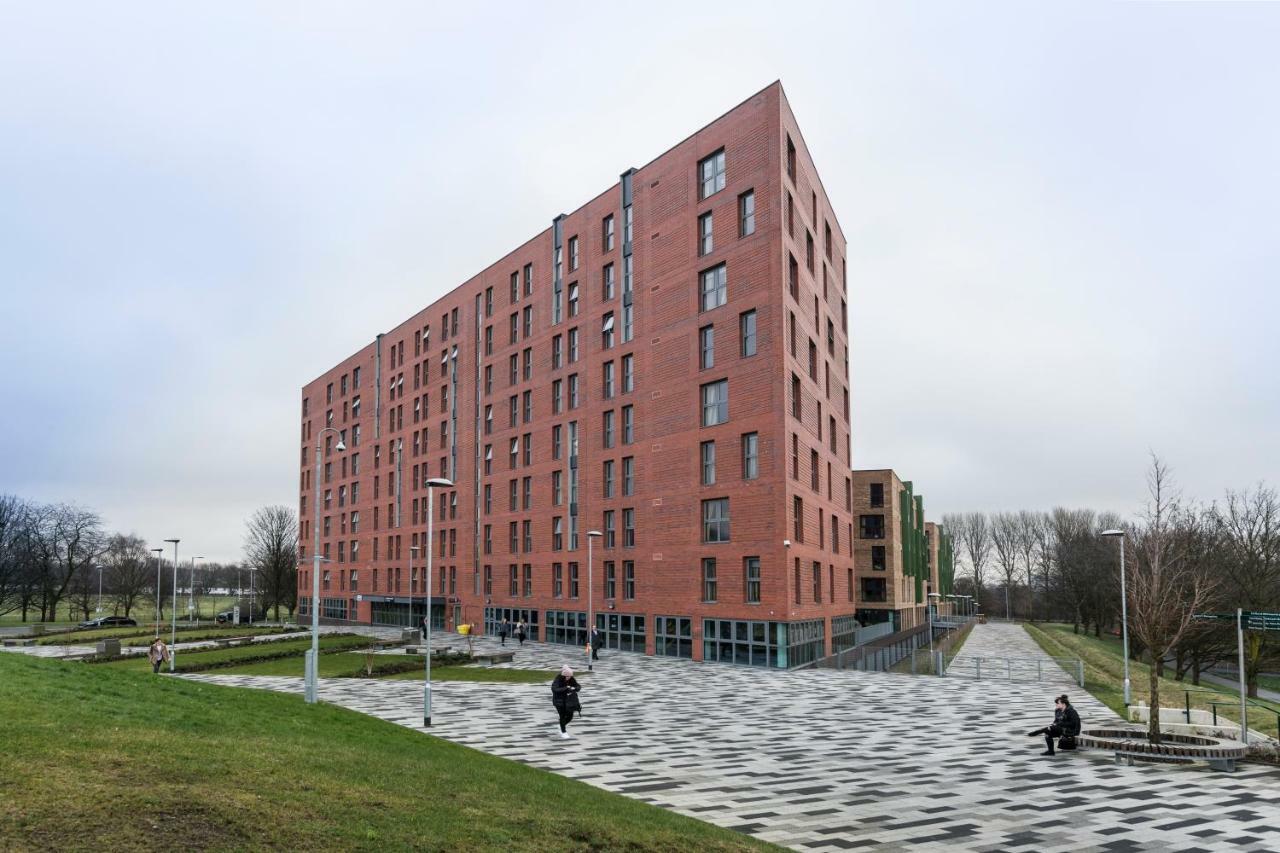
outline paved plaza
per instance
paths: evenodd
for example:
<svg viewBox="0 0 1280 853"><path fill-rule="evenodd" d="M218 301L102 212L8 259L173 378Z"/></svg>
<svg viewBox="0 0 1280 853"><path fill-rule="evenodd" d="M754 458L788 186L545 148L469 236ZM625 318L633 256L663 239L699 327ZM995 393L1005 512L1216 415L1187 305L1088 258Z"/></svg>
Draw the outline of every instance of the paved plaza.
<svg viewBox="0 0 1280 853"><path fill-rule="evenodd" d="M584 716L572 724L573 740L560 740L547 686L438 681L434 688L433 735L580 780L798 850L1161 851L1223 850L1272 851L1280 848L1280 771L1248 764L1232 775L1202 767L1114 766L1109 755L1077 753L1042 758L1043 741L1025 732L1051 721L1055 694L1070 693L1086 724L1117 721L1115 715L1075 686L1066 673L1040 684L843 671L776 672L611 652L582 677ZM322 699L412 728L421 729L422 684L411 681L324 680ZM962 651L971 655L1043 655L1019 626L978 625ZM550 669L583 663L580 650L527 642L513 666ZM200 681L300 693L299 678L194 675ZM446 634L436 639L459 646L464 639ZM476 640L478 650L498 645L488 637Z"/></svg>

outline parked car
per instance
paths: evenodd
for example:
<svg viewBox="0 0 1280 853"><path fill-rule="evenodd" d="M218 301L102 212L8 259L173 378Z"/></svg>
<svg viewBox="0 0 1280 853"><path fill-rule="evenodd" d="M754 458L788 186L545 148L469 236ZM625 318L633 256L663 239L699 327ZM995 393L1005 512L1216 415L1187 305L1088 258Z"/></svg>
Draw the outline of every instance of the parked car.
<svg viewBox="0 0 1280 853"><path fill-rule="evenodd" d="M218 624L234 624L234 609L230 609L217 613L215 619ZM241 623L247 623L251 621L251 615L248 607L242 607L240 611L240 619ZM256 622L265 620L267 615L266 611L262 610L253 615L252 621Z"/></svg>
<svg viewBox="0 0 1280 853"><path fill-rule="evenodd" d="M94 629L114 627L136 627L138 623L133 618L118 616L107 616L81 622L77 627L80 629Z"/></svg>

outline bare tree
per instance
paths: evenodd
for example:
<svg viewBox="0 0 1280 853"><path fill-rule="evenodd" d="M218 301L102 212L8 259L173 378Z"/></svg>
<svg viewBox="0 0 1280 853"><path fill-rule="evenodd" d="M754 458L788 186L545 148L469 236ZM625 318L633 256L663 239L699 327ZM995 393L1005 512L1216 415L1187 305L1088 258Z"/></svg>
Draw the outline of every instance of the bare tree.
<svg viewBox="0 0 1280 853"><path fill-rule="evenodd" d="M108 538L103 558L110 584L109 588L117 605L127 618L135 606L139 605L145 593L154 588L154 562L143 539L135 534L115 534Z"/></svg>
<svg viewBox="0 0 1280 853"><path fill-rule="evenodd" d="M28 513L26 502L14 495L0 495L0 615L21 609L25 562L24 545Z"/></svg>
<svg viewBox="0 0 1280 853"><path fill-rule="evenodd" d="M266 607L274 606L276 619L280 619L280 608L283 604L292 615L296 604L298 530L297 518L293 509L282 505L274 505L260 508L249 521L245 543L246 563L261 572Z"/></svg>
<svg viewBox="0 0 1280 853"><path fill-rule="evenodd" d="M1212 512L1227 556L1222 567L1227 584L1228 607L1255 610L1280 610L1280 501L1275 490L1261 484L1253 490L1240 492L1228 491L1223 506L1214 508ZM1245 673L1248 695L1256 698L1258 687L1257 681L1260 665L1265 655L1268 636L1262 631L1247 631L1245 635Z"/></svg>
<svg viewBox="0 0 1280 853"><path fill-rule="evenodd" d="M981 512L968 512L963 517L963 523L958 541L965 556L969 567L975 592L975 597L980 606L984 589L985 570L991 549L990 526L986 514Z"/></svg>
<svg viewBox="0 0 1280 853"><path fill-rule="evenodd" d="M1038 547L1040 542L1039 532L1045 518L1039 513L1024 510L1018 512L1016 532L1017 549L1023 561L1023 567L1026 573L1027 595L1027 615L1033 622L1035 618L1034 575Z"/></svg>
<svg viewBox="0 0 1280 853"><path fill-rule="evenodd" d="M1148 738L1153 743L1161 743L1158 664L1181 639L1215 583L1214 579L1196 570L1199 566L1187 558L1187 533L1199 524L1196 516L1182 509L1167 466L1154 456L1148 478L1150 498L1145 515L1145 525L1135 532L1135 558L1133 570L1128 574L1129 621L1133 632L1149 650L1151 658L1149 673L1150 712Z"/></svg>
<svg viewBox="0 0 1280 853"><path fill-rule="evenodd" d="M1005 512L993 514L990 524L990 539L995 552L997 563L1003 576L1005 592L1006 619L1010 619L1012 614L1011 595L1019 573L1020 539L1020 522L1017 514Z"/></svg>

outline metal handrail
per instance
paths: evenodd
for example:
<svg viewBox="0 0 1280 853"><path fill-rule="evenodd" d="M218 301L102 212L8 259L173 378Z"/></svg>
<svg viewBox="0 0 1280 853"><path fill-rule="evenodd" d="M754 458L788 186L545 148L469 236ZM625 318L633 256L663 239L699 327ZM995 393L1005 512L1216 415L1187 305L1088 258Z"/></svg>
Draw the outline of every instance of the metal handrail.
<svg viewBox="0 0 1280 853"><path fill-rule="evenodd" d="M1219 690L1189 688L1184 690L1184 714L1186 721L1190 725L1190 695L1194 693L1233 697L1231 702L1209 702L1213 717L1213 725L1218 725L1217 714L1217 707L1220 705L1228 707L1239 708L1240 698L1238 693ZM1246 705L1255 707L1268 714L1272 714L1276 716L1278 734L1280 734L1280 711L1267 705L1261 703L1257 700L1246 696L1244 700Z"/></svg>

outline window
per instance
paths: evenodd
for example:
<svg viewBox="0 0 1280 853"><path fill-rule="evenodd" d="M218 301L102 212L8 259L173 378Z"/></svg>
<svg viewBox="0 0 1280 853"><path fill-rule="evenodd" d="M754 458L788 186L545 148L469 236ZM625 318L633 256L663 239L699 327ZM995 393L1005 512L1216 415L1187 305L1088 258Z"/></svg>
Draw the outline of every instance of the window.
<svg viewBox="0 0 1280 853"><path fill-rule="evenodd" d="M717 598L716 561L714 558L703 558L702 563L703 593L703 602L715 602Z"/></svg>
<svg viewBox="0 0 1280 853"><path fill-rule="evenodd" d="M806 265L811 275L815 271L814 248L814 241L811 233L806 228Z"/></svg>
<svg viewBox="0 0 1280 853"><path fill-rule="evenodd" d="M804 543L804 507L802 498L795 496L793 499L793 539L798 543Z"/></svg>
<svg viewBox="0 0 1280 853"><path fill-rule="evenodd" d="M578 342L578 328L569 329L568 338L568 362L573 363L577 362L579 353Z"/></svg>
<svg viewBox="0 0 1280 853"><path fill-rule="evenodd" d="M570 598L579 598L579 566L577 562L571 562L568 564L570 577L569 594Z"/></svg>
<svg viewBox="0 0 1280 853"><path fill-rule="evenodd" d="M627 445L634 443L634 407L630 405L622 406L622 444Z"/></svg>
<svg viewBox="0 0 1280 853"><path fill-rule="evenodd" d="M559 563L553 563L553 593L554 597L559 598L563 597L563 566Z"/></svg>
<svg viewBox="0 0 1280 853"><path fill-rule="evenodd" d="M798 263L793 255L788 254L788 285L790 294L794 300L799 301L799 282Z"/></svg>
<svg viewBox="0 0 1280 853"><path fill-rule="evenodd" d="M577 235L570 237L568 242L569 250L569 271L573 271L577 269L579 264L579 243Z"/></svg>
<svg viewBox="0 0 1280 853"><path fill-rule="evenodd" d="M613 361L603 362L602 369L602 391L603 399L612 399L614 395L614 374L615 364Z"/></svg>
<svg viewBox="0 0 1280 853"><path fill-rule="evenodd" d="M707 544L728 542L730 537L729 498L720 498L702 501L703 534L702 541Z"/></svg>
<svg viewBox="0 0 1280 853"><path fill-rule="evenodd" d="M530 337L533 333L533 306L526 306L523 310L523 333L526 338Z"/></svg>
<svg viewBox="0 0 1280 853"><path fill-rule="evenodd" d="M613 300L615 293L615 274L614 263L609 263L603 268L602 279L602 300L606 301Z"/></svg>
<svg viewBox="0 0 1280 853"><path fill-rule="evenodd" d="M554 507L563 505L563 490L562 486L563 472L558 470L552 472L552 494Z"/></svg>
<svg viewBox="0 0 1280 853"><path fill-rule="evenodd" d="M510 564L509 569L509 593L511 597L518 597L519 593L519 587L518 564Z"/></svg>
<svg viewBox="0 0 1280 853"><path fill-rule="evenodd" d="M604 449L609 449L614 447L614 428L615 414L612 409L603 413L602 422L602 441Z"/></svg>
<svg viewBox="0 0 1280 853"><path fill-rule="evenodd" d="M813 601L818 604L822 599L822 592L821 563L814 561L812 567Z"/></svg>
<svg viewBox="0 0 1280 853"><path fill-rule="evenodd" d="M788 177L794 182L796 178L796 149L788 133L786 140L786 169Z"/></svg>
<svg viewBox="0 0 1280 853"><path fill-rule="evenodd" d="M709 255L713 250L714 245L713 230L713 213L709 211L699 216L697 221L698 227L698 254L701 256Z"/></svg>
<svg viewBox="0 0 1280 853"><path fill-rule="evenodd" d="M552 414L559 414L562 409L562 392L563 382L559 379L555 379L552 384Z"/></svg>
<svg viewBox="0 0 1280 853"><path fill-rule="evenodd" d="M623 496L630 496L634 494L635 488L635 478L634 457L627 456L622 459L622 492Z"/></svg>
<svg viewBox="0 0 1280 853"><path fill-rule="evenodd" d="M810 483L811 487L815 492L820 491L820 486L819 482L820 476L820 470L819 455L817 449L811 449L810 462Z"/></svg>
<svg viewBox="0 0 1280 853"><path fill-rule="evenodd" d="M715 466L716 454L714 441L706 441L701 443L700 448L701 470L701 485L714 485L716 481L716 473Z"/></svg>
<svg viewBox="0 0 1280 853"><path fill-rule="evenodd" d="M485 295L485 314L486 318L492 317L494 308L493 287L491 286L486 288Z"/></svg>
<svg viewBox="0 0 1280 853"><path fill-rule="evenodd" d="M707 383L701 386L702 415L701 421L703 428L728 422L728 380L724 379L715 382Z"/></svg>
<svg viewBox="0 0 1280 853"><path fill-rule="evenodd" d="M615 511L608 510L603 513L603 531L604 547L608 549L614 548L616 543L615 520Z"/></svg>
<svg viewBox="0 0 1280 853"><path fill-rule="evenodd" d="M524 423L530 423L533 418L533 404L532 391L527 390L522 393L522 418Z"/></svg>
<svg viewBox="0 0 1280 853"><path fill-rule="evenodd" d="M886 554L886 546L871 546L871 569L877 571L886 571L887 567Z"/></svg>
<svg viewBox="0 0 1280 853"><path fill-rule="evenodd" d="M616 598L616 570L614 561L605 561L604 565L605 575L605 591L604 593L606 600L611 600Z"/></svg>
<svg viewBox="0 0 1280 853"><path fill-rule="evenodd" d="M707 311L726 304L727 300L727 272L725 263L700 273L700 310Z"/></svg>
<svg viewBox="0 0 1280 853"><path fill-rule="evenodd" d="M699 360L700 368L703 369L714 367L715 362L714 347L714 333L713 326L705 326L699 329Z"/></svg>
<svg viewBox="0 0 1280 853"><path fill-rule="evenodd" d="M603 463L603 496L606 500L612 498L614 493L614 474L615 464L613 460L605 460Z"/></svg>
<svg viewBox="0 0 1280 853"><path fill-rule="evenodd" d="M626 394L633 392L635 388L634 375L634 354L629 354L622 357L622 393Z"/></svg>
<svg viewBox="0 0 1280 853"><path fill-rule="evenodd" d="M519 271L512 273L510 277L510 286L509 301L513 304L519 300Z"/></svg>
<svg viewBox="0 0 1280 853"><path fill-rule="evenodd" d="M611 213L603 219L602 228L602 237L603 251L607 252L612 250L614 246L615 226L614 217Z"/></svg>
<svg viewBox="0 0 1280 853"><path fill-rule="evenodd" d="M557 551L563 550L563 519L559 516L553 517L552 546L552 550Z"/></svg>
<svg viewBox="0 0 1280 853"><path fill-rule="evenodd" d="M759 474L758 445L758 433L752 432L743 435L741 443L742 451L742 479L750 480L758 478Z"/></svg>
<svg viewBox="0 0 1280 853"><path fill-rule="evenodd" d="M615 325L613 312L607 312L602 319L601 335L602 349L607 350L612 349L614 345L614 329Z"/></svg>
<svg viewBox="0 0 1280 853"><path fill-rule="evenodd" d="M531 263L525 265L523 269L524 295L529 297L533 292L533 266Z"/></svg>
<svg viewBox="0 0 1280 853"><path fill-rule="evenodd" d="M797 375L793 373L791 379L791 413L793 418L801 420L801 388L800 381Z"/></svg>
<svg viewBox="0 0 1280 853"><path fill-rule="evenodd" d="M871 483L869 486L869 505L872 507L884 507L884 485L881 483Z"/></svg>
<svg viewBox="0 0 1280 853"><path fill-rule="evenodd" d="M579 288L577 282L570 284L568 293L569 297L568 301L569 317L576 317L579 312Z"/></svg>
<svg viewBox="0 0 1280 853"><path fill-rule="evenodd" d="M761 599L761 580L760 557L745 557L744 562L744 579L745 599L747 603L759 603Z"/></svg>
<svg viewBox="0 0 1280 853"><path fill-rule="evenodd" d="M748 191L739 196L738 205L739 229L739 236L744 237L753 234L755 230L755 212L754 191Z"/></svg>
<svg viewBox="0 0 1280 853"><path fill-rule="evenodd" d="M859 532L860 538L867 539L880 539L884 538L884 514L865 514L859 516Z"/></svg>
<svg viewBox="0 0 1280 853"><path fill-rule="evenodd" d="M633 234L633 213L631 205L627 205L623 210L623 241L625 245L631 243Z"/></svg>
<svg viewBox="0 0 1280 853"><path fill-rule="evenodd" d="M579 404L578 374L571 374L568 378L568 408L573 409L577 408Z"/></svg>
<svg viewBox="0 0 1280 853"><path fill-rule="evenodd" d="M624 581L624 600L634 600L636 596L635 564L634 561L623 561Z"/></svg>
<svg viewBox="0 0 1280 853"><path fill-rule="evenodd" d="M705 199L725 188L725 151L721 149L699 162L698 166L700 182L700 198Z"/></svg>
<svg viewBox="0 0 1280 853"><path fill-rule="evenodd" d="M751 310L740 314L739 322L740 334L740 357L750 357L755 355L757 350L756 319L756 310Z"/></svg>
<svg viewBox="0 0 1280 853"><path fill-rule="evenodd" d="M624 508L622 512L623 536L623 547L635 547L635 510L632 508Z"/></svg>
<svg viewBox="0 0 1280 853"><path fill-rule="evenodd" d="M552 429L552 459L559 460L562 456L562 425L554 425Z"/></svg>
<svg viewBox="0 0 1280 853"><path fill-rule="evenodd" d="M887 601L886 579L882 578L861 578L860 600L864 602L875 603L882 603Z"/></svg>

